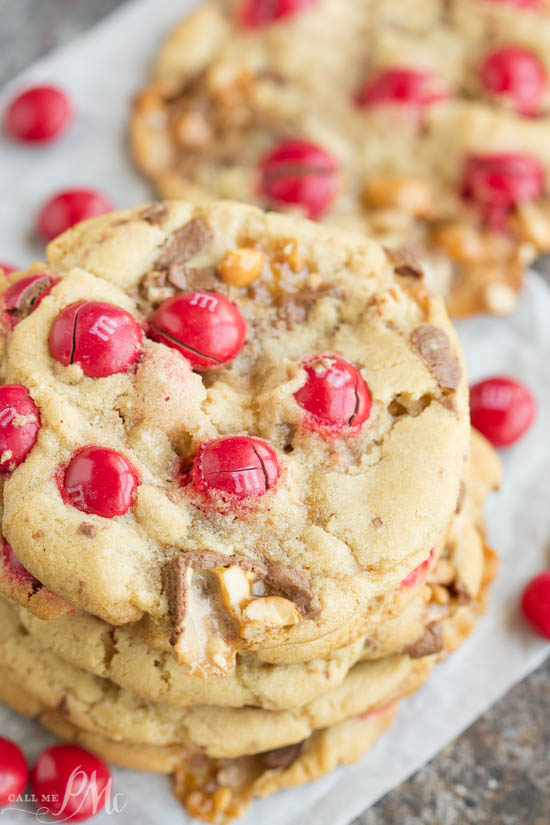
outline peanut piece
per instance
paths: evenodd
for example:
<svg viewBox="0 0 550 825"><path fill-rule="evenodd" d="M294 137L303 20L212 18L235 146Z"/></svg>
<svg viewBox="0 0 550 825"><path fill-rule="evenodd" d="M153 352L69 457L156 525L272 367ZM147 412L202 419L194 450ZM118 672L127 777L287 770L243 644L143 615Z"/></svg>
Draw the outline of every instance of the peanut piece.
<svg viewBox="0 0 550 825"><path fill-rule="evenodd" d="M182 114L177 120L174 126L176 138L182 147L190 149L199 149L206 145L212 138L212 128L204 116L199 112L188 111Z"/></svg>
<svg viewBox="0 0 550 825"><path fill-rule="evenodd" d="M219 273L222 279L226 284L238 287L248 286L259 276L263 268L264 262L264 254L258 249L245 247L235 250L231 250L226 253L223 260L219 265Z"/></svg>
<svg viewBox="0 0 550 825"><path fill-rule="evenodd" d="M427 217L432 211L432 194L428 186L424 181L412 178L408 179L389 178L368 179L364 187L364 200L368 206L376 208L392 208L400 210L418 217Z"/></svg>
<svg viewBox="0 0 550 825"><path fill-rule="evenodd" d="M440 227L433 232L433 241L447 252L451 258L457 261L476 261L483 259L485 252L483 235L475 228L467 224L455 223L450 223Z"/></svg>
<svg viewBox="0 0 550 825"><path fill-rule="evenodd" d="M450 599L450 595L448 590L440 585L432 585L432 598L436 603L440 605L444 605L448 603Z"/></svg>
<svg viewBox="0 0 550 825"><path fill-rule="evenodd" d="M282 597L276 596L268 596L252 600L243 610L243 624L241 628L241 635L244 639L252 640L256 637L261 638L266 630L275 630L297 624L300 620L300 616L294 603Z"/></svg>

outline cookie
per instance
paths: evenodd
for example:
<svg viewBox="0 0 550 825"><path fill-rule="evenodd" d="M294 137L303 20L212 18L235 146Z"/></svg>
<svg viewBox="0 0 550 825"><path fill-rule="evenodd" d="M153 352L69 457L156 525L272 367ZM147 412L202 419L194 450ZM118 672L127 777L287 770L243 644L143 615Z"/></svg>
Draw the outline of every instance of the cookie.
<svg viewBox="0 0 550 825"><path fill-rule="evenodd" d="M45 708L21 687L1 674L0 679L0 698L19 712L25 715L38 718L43 725L61 738L84 747L105 759L131 769L169 773L174 772L174 791L185 805L190 815L208 822L224 822L243 815L254 796L264 797L286 787L294 787L316 779L335 769L340 764L349 764L359 760L377 737L386 730L395 717L396 707L392 706L372 714L344 721L322 731L318 731L299 745L237 760L212 760L198 755L189 760L179 747L137 746L119 742L84 731L70 724L61 713Z"/></svg>
<svg viewBox="0 0 550 825"><path fill-rule="evenodd" d="M187 17L168 37L153 66L151 82L135 100L130 127L133 155L138 168L149 177L162 197L202 199L229 198L306 216L374 236L397 253L403 269L414 279L423 271L430 289L444 294L451 314L460 316L482 311L503 315L513 310L527 265L550 249L550 201L547 184L550 160L544 137L549 124L550 17L549 8L471 0L397 3L393 0L317 0L290 11L273 10L258 17L260 4L212 1Z"/></svg>
<svg viewBox="0 0 550 825"><path fill-rule="evenodd" d="M176 745L217 758L230 758L294 744L308 737L314 730L332 725L347 718L383 707L406 695L428 676L436 660L454 649L472 632L477 616L483 611L488 586L494 574L493 556L489 552L486 558L479 591L476 596L448 615L440 611L439 628L432 621L424 635L404 653L356 664L339 685L301 707L289 710L273 711L250 707L232 708L201 705L180 708L145 700L105 679L94 676L64 661L50 650L41 647L37 639L26 632L15 611L6 601L0 602L2 618L2 635L0 639L0 660L6 676L29 685L28 689L43 705L60 710L72 724L94 733L127 742L155 745ZM439 643L434 645L434 635Z"/></svg>
<svg viewBox="0 0 550 825"><path fill-rule="evenodd" d="M485 563L481 507L488 490L498 482L499 470L495 452L473 431L471 462L463 499L450 527L444 550L425 579L419 579L415 597L397 616L377 624L371 631L345 647L333 651L328 657L295 664L270 666L252 655L238 656L235 671L223 677L199 678L191 676L169 653L150 648L139 628L111 626L88 614L76 613L53 622L36 619L29 610L18 610L18 618L24 627L40 644L66 661L98 676L106 678L146 699L176 706L200 704L235 707L247 705L272 710L282 710L300 706L327 692L341 683L353 665L361 658L375 659L405 651L427 656L429 642L432 652L438 652L444 645L441 621L478 596L482 588Z"/></svg>
<svg viewBox="0 0 550 825"><path fill-rule="evenodd" d="M271 711L246 707L235 709L204 705L179 708L146 701L106 680L95 677L65 662L39 645L33 637L26 635L13 610L3 600L0 604L2 619L2 636L0 642L0 658L2 669L8 676L28 686L28 691L46 706L61 711L71 723L90 732L129 743L159 745L178 745L190 751L197 751L216 758L229 758L269 750L302 741L314 731L356 715L383 707L408 693L410 684L427 678L433 666L434 656L414 659L404 655L357 664L339 686L304 706L287 711Z"/></svg>
<svg viewBox="0 0 550 825"><path fill-rule="evenodd" d="M148 617L162 628L170 621L171 643L178 661L205 675L231 671L237 652L310 642L340 630L374 600L391 592L440 545L455 508L468 445L467 385L460 350L440 299L428 297L396 273L393 261L375 242L242 205L170 203L114 213L86 222L57 239L49 248L48 279L63 278L9 330L4 357L5 381L23 387L33 405L33 438L23 462L10 469L4 485L3 533L18 560L37 580L74 606L116 625Z"/></svg>

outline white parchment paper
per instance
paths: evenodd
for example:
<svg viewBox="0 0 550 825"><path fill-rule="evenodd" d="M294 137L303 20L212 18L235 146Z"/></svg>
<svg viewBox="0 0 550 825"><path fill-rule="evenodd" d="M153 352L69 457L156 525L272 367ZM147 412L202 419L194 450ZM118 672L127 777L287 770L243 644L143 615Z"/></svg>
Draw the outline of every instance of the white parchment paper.
<svg viewBox="0 0 550 825"><path fill-rule="evenodd" d="M525 582L550 561L550 289L538 276L532 275L515 315L506 320L481 317L461 324L459 330L467 356L472 381L497 372L520 377L534 392L540 407L535 425L521 443L503 454L505 471L502 491L491 499L488 510L491 542L501 555L501 572L492 592L490 609L474 636L450 660L438 666L432 679L419 694L402 704L397 722L356 767L346 768L304 788L286 791L254 805L244 823L268 825L343 825L416 770L469 725L515 683L542 662L550 648L525 629L517 612L518 596ZM0 259L23 266L44 255L41 246L31 235L36 212L45 199L61 187L94 186L106 192L118 207L134 205L152 198L147 184L134 172L125 152L127 111L133 94L139 89L159 41L172 24L196 3L186 0L137 0L111 15L78 40L43 59L13 81L0 95L0 109L17 88L39 81L62 84L76 104L79 113L69 134L49 148L27 148L0 139ZM121 825L137 825L182 823L186 818L165 777L114 769L116 790L122 794L124 810L109 817L104 812L93 821L100 825L116 819ZM0 706L0 733L19 740L31 760L53 739L38 726ZM17 823L27 820L30 814L4 808L0 822Z"/></svg>

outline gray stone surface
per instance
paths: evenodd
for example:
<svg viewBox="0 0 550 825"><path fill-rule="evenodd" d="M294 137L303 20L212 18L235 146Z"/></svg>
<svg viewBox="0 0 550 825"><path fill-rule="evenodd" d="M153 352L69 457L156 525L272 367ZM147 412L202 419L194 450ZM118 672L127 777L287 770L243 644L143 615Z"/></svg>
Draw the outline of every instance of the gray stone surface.
<svg viewBox="0 0 550 825"><path fill-rule="evenodd" d="M357 819L355 825L550 825L550 660L545 665L514 689L457 740L414 776ZM0 0L0 83L5 82L17 72L46 52L67 41L120 4L122 0Z"/></svg>

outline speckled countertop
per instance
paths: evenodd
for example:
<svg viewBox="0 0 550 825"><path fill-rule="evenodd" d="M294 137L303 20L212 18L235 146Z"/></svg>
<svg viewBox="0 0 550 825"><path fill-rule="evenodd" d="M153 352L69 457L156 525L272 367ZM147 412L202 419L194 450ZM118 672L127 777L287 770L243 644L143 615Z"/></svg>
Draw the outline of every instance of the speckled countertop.
<svg viewBox="0 0 550 825"><path fill-rule="evenodd" d="M409 780L390 793L355 821L354 825L550 825L550 660L510 692L458 739ZM0 0L0 83L4 82L44 53L69 40L123 2L123 0ZM3 192L2 197L9 197L9 192Z"/></svg>

